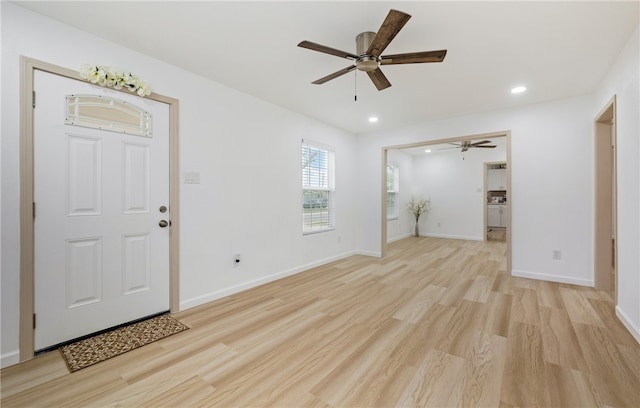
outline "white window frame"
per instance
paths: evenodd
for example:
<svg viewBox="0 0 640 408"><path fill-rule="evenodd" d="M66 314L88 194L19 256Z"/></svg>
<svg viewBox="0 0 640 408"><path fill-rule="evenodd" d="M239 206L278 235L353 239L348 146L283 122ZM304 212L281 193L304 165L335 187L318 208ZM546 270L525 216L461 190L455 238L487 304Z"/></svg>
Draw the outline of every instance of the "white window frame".
<svg viewBox="0 0 640 408"><path fill-rule="evenodd" d="M394 220L399 218L399 192L400 194L399 185L399 166L394 163L387 163L387 170L386 182L387 190L387 220ZM390 205L389 202L390 195L394 195L394 201L395 205ZM390 172L393 174L393 179L390 184L389 176Z"/></svg>
<svg viewBox="0 0 640 408"><path fill-rule="evenodd" d="M319 143L303 140L301 151L301 170L302 182L301 201L302 229L303 235L312 234L335 230L335 150L331 147ZM311 160L308 159L311 153Z"/></svg>

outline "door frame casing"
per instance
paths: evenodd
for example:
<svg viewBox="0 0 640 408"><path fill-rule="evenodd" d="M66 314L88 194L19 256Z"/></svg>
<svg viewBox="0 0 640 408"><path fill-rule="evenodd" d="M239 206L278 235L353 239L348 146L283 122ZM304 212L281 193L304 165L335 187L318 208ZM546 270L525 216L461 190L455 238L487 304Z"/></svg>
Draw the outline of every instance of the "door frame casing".
<svg viewBox="0 0 640 408"><path fill-rule="evenodd" d="M34 258L35 254L33 205L34 199L34 105L33 97L34 87L34 75L36 70L84 82L77 71L27 57L21 55L20 60L20 190L20 284L19 349L21 362L33 358L35 342L34 337ZM169 259L170 279L170 313L179 312L179 158L178 120L179 114L179 100L166 96L153 93L145 98L169 105L169 178L171 225L169 235L170 255ZM126 89L120 91L130 94Z"/></svg>
<svg viewBox="0 0 640 408"><path fill-rule="evenodd" d="M387 221L386 216L387 212L386 195L386 168L387 164L388 150L420 147L439 144L450 143L458 143L470 140L504 137L506 138L507 188L507 222L506 233L507 247L506 251L507 259L507 272L511 275L512 263L512 248L511 244L512 230L511 224L512 204L512 195L511 174L512 170L511 151L511 130L471 135L458 137L426 141L419 142L408 144L388 146L382 147L381 162L381 193L380 197L381 203L381 233L380 254L381 258L385 258L387 251Z"/></svg>
<svg viewBox="0 0 640 408"><path fill-rule="evenodd" d="M597 114L594 120L594 253L594 287L600 290L615 291L615 301L617 305L617 272L613 278L610 270L617 268L617 173L616 110L616 96L614 95L605 105L603 109Z"/></svg>

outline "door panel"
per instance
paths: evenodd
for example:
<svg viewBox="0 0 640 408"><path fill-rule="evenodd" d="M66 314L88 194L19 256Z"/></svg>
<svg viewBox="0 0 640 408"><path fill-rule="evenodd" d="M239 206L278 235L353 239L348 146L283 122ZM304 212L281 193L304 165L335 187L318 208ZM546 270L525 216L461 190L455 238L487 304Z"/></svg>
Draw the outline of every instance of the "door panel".
<svg viewBox="0 0 640 408"><path fill-rule="evenodd" d="M123 143L123 165L124 181L122 194L124 198L123 212L126 214L141 213L149 213L149 183L150 179L149 170L149 146L127 143Z"/></svg>
<svg viewBox="0 0 640 408"><path fill-rule="evenodd" d="M85 239L67 240L66 245L66 269L65 273L67 305L68 309L87 305L102 301L102 282L103 278L102 269L102 238L87 238Z"/></svg>
<svg viewBox="0 0 640 408"><path fill-rule="evenodd" d="M150 290L151 286L150 281L150 276L151 272L150 267L149 238L149 234L132 234L123 236L123 255L124 259L123 266L123 293L127 295L146 290Z"/></svg>
<svg viewBox="0 0 640 408"><path fill-rule="evenodd" d="M36 203L34 275L36 325L35 334L35 349L40 350L66 341L169 309L169 228L161 228L158 223L161 219L170 220L170 213L159 213L160 206L169 206L169 106L163 103L126 94L36 70L34 77L37 105L34 112L34 199ZM108 126L109 106L125 106L134 113L138 107L144 121L144 131L134 132L124 126ZM83 98L88 104L70 113L68 100L78 100L72 95L95 95L101 109L91 109L92 98ZM99 120L93 121L88 115L99 111ZM109 104L110 99L122 102Z"/></svg>
<svg viewBox="0 0 640 408"><path fill-rule="evenodd" d="M101 184L102 179L101 172L102 167L101 162L102 153L101 144L101 140L97 138L83 137L71 135L67 135L67 163L66 180L68 198L67 199L67 214L70 216L100 215L102 199L101 194L102 191Z"/></svg>

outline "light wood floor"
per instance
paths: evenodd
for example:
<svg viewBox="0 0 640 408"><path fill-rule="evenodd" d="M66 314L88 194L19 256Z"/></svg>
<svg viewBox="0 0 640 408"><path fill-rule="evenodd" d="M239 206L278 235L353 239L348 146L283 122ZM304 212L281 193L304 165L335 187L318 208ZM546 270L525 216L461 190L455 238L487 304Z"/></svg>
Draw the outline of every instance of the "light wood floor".
<svg viewBox="0 0 640 408"><path fill-rule="evenodd" d="M506 242L506 229L504 228L492 228L487 231L487 240L490 241L497 241Z"/></svg>
<svg viewBox="0 0 640 408"><path fill-rule="evenodd" d="M391 244L386 259L355 256L177 314L192 329L69 375L58 352L48 353L29 362L2 370L2 407L64 406L207 407L253 406L258 407L389 407L393 406L482 407L589 407L593 406L640 407L640 346L617 320L610 294L589 288L510 277L505 272L505 243L450 240L413 236Z"/></svg>

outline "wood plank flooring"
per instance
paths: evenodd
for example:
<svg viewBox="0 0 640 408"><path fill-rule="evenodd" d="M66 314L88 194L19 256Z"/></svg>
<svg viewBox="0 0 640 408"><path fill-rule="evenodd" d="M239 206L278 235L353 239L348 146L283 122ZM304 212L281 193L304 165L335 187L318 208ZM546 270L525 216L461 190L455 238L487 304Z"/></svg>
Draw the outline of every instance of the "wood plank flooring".
<svg viewBox="0 0 640 408"><path fill-rule="evenodd" d="M504 228L490 228L487 232L487 240L492 241L501 241L506 242L506 229Z"/></svg>
<svg viewBox="0 0 640 408"><path fill-rule="evenodd" d="M58 352L52 352L25 363L1 370L2 407L334 407L640 407L640 346L616 318L611 294L589 288L510 277L505 272L505 242L493 241L481 242L412 237L392 243L384 260L357 255L177 314L191 329L70 375Z"/></svg>

